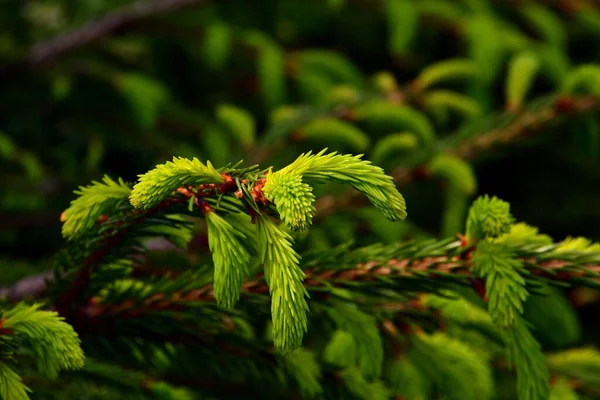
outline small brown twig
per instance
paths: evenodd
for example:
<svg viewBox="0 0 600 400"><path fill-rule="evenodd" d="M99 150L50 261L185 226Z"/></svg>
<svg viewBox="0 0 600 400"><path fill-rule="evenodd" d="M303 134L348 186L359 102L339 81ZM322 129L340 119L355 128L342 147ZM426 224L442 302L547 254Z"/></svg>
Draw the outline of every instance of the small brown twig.
<svg viewBox="0 0 600 400"><path fill-rule="evenodd" d="M149 1L141 0L123 9L110 12L95 20L89 21L82 27L37 44L32 47L29 53L28 60L32 66L47 65L62 55L73 51L99 40L136 22L147 18L178 10L205 2L205 0L159 0Z"/></svg>

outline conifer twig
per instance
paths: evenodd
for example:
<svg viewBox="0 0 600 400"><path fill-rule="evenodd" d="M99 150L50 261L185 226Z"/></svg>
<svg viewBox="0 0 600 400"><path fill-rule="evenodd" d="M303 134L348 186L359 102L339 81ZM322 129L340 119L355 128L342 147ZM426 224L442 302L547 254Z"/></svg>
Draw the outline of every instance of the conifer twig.
<svg viewBox="0 0 600 400"><path fill-rule="evenodd" d="M378 276L395 277L409 279L428 273L430 278L440 277L468 283L476 279L470 274L470 262L462 257L455 256L451 258L444 256L435 256L416 259L407 258L399 259L394 258L384 262L374 261L356 264L355 268L331 269L324 269L320 266L304 269L305 278L304 285L310 289L326 285L339 286L344 286L344 282L371 281L376 281ZM203 287L190 290L186 292L176 292L168 294L159 293L150 296L140 303L129 301L117 304L101 304L98 299L92 299L82 312L87 315L96 317L117 314L122 318L136 318L155 311L181 311L187 309L185 302L214 301L214 293L212 283ZM587 279L597 281L600 285L600 265L585 265L585 272L574 270L570 268L574 263L562 260L546 260L536 264L536 259L520 258L526 264L536 265L527 270L534 276L556 281L569 281L579 279ZM249 295L268 295L269 289L262 273L258 273L255 277L242 285L242 294Z"/></svg>
<svg viewBox="0 0 600 400"><path fill-rule="evenodd" d="M498 145L505 145L540 132L559 118L570 115L581 115L596 109L600 106L600 99L588 96L578 98L560 97L550 106L539 110L525 111L507 126L491 130L485 133L478 135L447 151L448 154L467 160L473 160ZM364 206L367 202L356 191L351 190L340 196L329 195L321 197L315 204L316 211L315 220L322 220L333 213ZM401 188L417 179L428 177L427 170L421 166L413 167L403 166L397 168L390 173L397 187Z"/></svg>

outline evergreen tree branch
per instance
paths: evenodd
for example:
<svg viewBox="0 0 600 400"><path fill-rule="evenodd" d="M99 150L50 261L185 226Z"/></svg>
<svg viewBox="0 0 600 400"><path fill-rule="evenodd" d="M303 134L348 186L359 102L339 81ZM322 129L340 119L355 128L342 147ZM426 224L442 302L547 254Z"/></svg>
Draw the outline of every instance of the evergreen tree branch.
<svg viewBox="0 0 600 400"><path fill-rule="evenodd" d="M304 284L308 289L322 287L327 281L341 285L346 281L376 282L378 276L380 277L393 275L400 279L408 279L425 275L458 281L468 282L474 278L469 271L469 262L462 257L456 256L440 255L417 258L409 254L403 258L390 258L384 261L376 260L359 262L353 267L334 269L327 266L312 266L303 269L305 276ZM518 258L533 277L556 282L574 282L595 288L600 286L600 263L591 262L582 264L572 259L549 259L532 256L523 256ZM30 276L12 285L0 288L0 296L6 296L9 301L15 302L24 299L33 299L44 297L48 283L53 281L49 272L48 273ZM242 295L267 294L268 290L263 273L259 273L241 285ZM190 300L214 301L214 290L211 283L202 287L189 291L184 298ZM449 247L454 248L461 246L461 241L449 243ZM137 266L131 273L136 277ZM144 265L140 265L138 269L145 270ZM33 285L26 284L34 281Z"/></svg>
<svg viewBox="0 0 600 400"><path fill-rule="evenodd" d="M402 258L390 258L386 260L374 260L357 263L353 266L339 267L323 265L303 269L305 277L304 285L309 293L322 294L316 298L324 299L323 294L329 292L325 288L337 287L351 290L356 286L361 290L367 286L402 289L417 294L425 289L437 290L446 283L457 283L467 285L476 284L477 275L472 274L468 251L461 255L419 256L416 250L407 254ZM142 318L155 312L170 311L183 312L198 302L214 302L214 288L211 283L188 290L157 293L140 302L128 300L112 304L108 303L104 304L93 298L80 312L85 315L99 317ZM576 260L580 256L590 257L589 253L573 254L566 257L572 260L545 259L545 255L541 253L537 257L533 256L521 257L516 259L523 263L524 268L521 274L529 282L534 283L541 280L560 285L564 282L575 282L585 286L600 287L600 264L582 264ZM263 273L259 273L252 279L245 282L241 287L242 297L268 295L269 289ZM456 249L462 245L460 241L448 243L449 248ZM359 281L364 285L355 286Z"/></svg>
<svg viewBox="0 0 600 400"><path fill-rule="evenodd" d="M68 319L72 317L76 306L81 303L85 291L95 270L101 265L105 257L113 247L117 246L127 234L128 228L126 227L115 232L100 240L97 244L97 248L93 251L84 259L83 263L71 285L70 289L63 292L57 302L56 307L57 311L63 316ZM186 198L168 199L163 201L154 207L142 212L135 211L131 213L139 216L133 220L133 224L138 224L142 222L147 218L175 204L185 202Z"/></svg>

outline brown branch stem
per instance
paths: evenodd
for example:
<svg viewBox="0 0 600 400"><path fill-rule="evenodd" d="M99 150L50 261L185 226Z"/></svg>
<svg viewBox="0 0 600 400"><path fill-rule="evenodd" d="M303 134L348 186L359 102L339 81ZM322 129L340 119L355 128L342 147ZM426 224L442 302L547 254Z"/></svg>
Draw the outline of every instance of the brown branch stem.
<svg viewBox="0 0 600 400"><path fill-rule="evenodd" d="M178 10L204 2L204 0L157 0L151 1L141 0L123 9L110 12L100 18L88 22L79 28L33 46L29 53L28 60L31 65L37 66L51 63L60 56L78 49L99 40L136 22L150 17Z"/></svg>

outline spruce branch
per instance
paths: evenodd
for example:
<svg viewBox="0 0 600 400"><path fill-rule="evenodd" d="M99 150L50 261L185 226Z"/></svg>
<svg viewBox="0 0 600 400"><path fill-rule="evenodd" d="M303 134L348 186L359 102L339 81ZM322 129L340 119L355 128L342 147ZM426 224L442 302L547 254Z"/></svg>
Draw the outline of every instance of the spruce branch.
<svg viewBox="0 0 600 400"><path fill-rule="evenodd" d="M12 399L17 400L29 400L29 396L28 393L31 393L31 389L24 385L20 376L4 362L0 362L0 397L4 400Z"/></svg>
<svg viewBox="0 0 600 400"><path fill-rule="evenodd" d="M299 267L299 256L293 249L291 243L292 238L284 232L266 216L258 216L257 221L261 262L264 267L264 275L272 297L271 308L273 323L273 334L276 347L286 353L300 346L303 336L307 329L307 318L308 306L305 299L309 295L302 283L305 274Z"/></svg>
<svg viewBox="0 0 600 400"><path fill-rule="evenodd" d="M131 210L121 217L125 219L130 218L129 225L124 225L123 221L117 221L114 226L108 225L106 230L93 243L93 250L87 254L77 272L75 277L68 288L60 295L56 303L56 309L60 314L68 319L73 317L78 305L84 300L83 297L91 279L96 270L101 266L109 252L123 242L129 230L136 225L143 223L146 219L176 204L181 204L187 200L184 196L176 199L166 199L154 207L144 211L135 210ZM107 216L102 223L106 224L109 221Z"/></svg>
<svg viewBox="0 0 600 400"><path fill-rule="evenodd" d="M232 308L239 298L243 277L248 274L248 266L250 262L250 255L243 242L246 238L246 236L213 211L206 213L206 218L208 229L208 237L210 250L213 255L213 260L215 268L214 277L214 284L215 298L218 304L223 305L228 308Z"/></svg>
<svg viewBox="0 0 600 400"><path fill-rule="evenodd" d="M494 323L507 338L509 364L517 367L517 388L520 399L542 399L549 397L549 375L540 346L530 331L523 317L523 304L529 294L526 288L523 263L517 259L514 251L508 247L493 240L510 232L511 225L514 221L509 209L509 204L498 199L485 196L476 200L471 207L467 220L467 242L479 241L472 256L472 272L485 280L488 309Z"/></svg>
<svg viewBox="0 0 600 400"><path fill-rule="evenodd" d="M119 202L129 197L131 190L122 180L114 181L109 176L104 176L102 183L98 182L92 182L92 185L85 187L80 187L79 191L74 192L78 197L72 202L70 206L61 216L61 221L63 222L62 231L63 236L71 240L76 238L81 235L94 226L103 213L112 208Z"/></svg>
<svg viewBox="0 0 600 400"><path fill-rule="evenodd" d="M183 158L175 157L172 162L168 162L159 166L145 174L140 175L139 183L135 185L131 193L130 201L134 207L142 209L147 209L152 207L164 200L170 193L180 188L203 184L215 184L224 183L226 178L219 173L208 161L206 166L196 158L190 160ZM204 190L203 186L200 190Z"/></svg>

